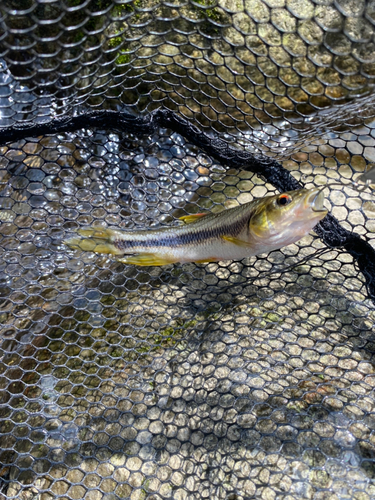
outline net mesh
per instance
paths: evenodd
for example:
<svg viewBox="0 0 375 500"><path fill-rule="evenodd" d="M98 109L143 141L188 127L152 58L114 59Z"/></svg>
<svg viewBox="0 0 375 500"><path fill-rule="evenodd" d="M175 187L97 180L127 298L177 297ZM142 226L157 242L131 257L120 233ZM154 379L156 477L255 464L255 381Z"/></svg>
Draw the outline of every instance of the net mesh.
<svg viewBox="0 0 375 500"><path fill-rule="evenodd" d="M106 256L70 250L61 241L74 230L87 225L149 229L159 224L174 224L178 216L205 211L217 212L277 192L275 185L250 170L219 161L176 129L159 126L149 134L83 125L78 130L17 136L19 130L35 130L98 110L122 111L151 120L155 109L169 110L193 125L214 144L218 137L239 152L261 153L279 161L294 178L309 187L341 182L327 191L326 205L344 228L360 236L374 248L375 204L371 189L358 193L349 182L356 179L375 159L375 109L373 99L375 2L355 0L238 0L156 1L68 0L64 1L2 0L0 7L0 125L2 129L0 167L0 499L160 500L164 499L271 500L370 500L375 497L374 305L353 256L340 248L330 248L314 233L283 249L241 261L144 268L126 265Z"/></svg>

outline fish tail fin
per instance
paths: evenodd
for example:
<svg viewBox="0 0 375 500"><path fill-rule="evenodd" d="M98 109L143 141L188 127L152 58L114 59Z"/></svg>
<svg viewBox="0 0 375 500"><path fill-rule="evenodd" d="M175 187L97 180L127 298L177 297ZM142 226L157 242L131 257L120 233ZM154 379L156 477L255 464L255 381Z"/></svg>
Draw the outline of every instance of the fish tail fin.
<svg viewBox="0 0 375 500"><path fill-rule="evenodd" d="M108 228L99 228L92 227L84 229L79 229L76 234L78 235L63 241L65 244L74 249L79 249L85 251L90 251L105 254L119 255L124 253L113 243L118 239L122 232L117 230L113 230Z"/></svg>

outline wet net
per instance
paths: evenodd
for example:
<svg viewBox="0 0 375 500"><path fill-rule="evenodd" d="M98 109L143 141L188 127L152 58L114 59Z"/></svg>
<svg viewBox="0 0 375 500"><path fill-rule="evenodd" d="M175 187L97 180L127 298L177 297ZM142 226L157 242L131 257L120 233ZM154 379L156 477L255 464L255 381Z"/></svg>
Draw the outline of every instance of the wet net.
<svg viewBox="0 0 375 500"><path fill-rule="evenodd" d="M260 498L267 500L370 500L375 498L375 328L375 200L372 188L358 192L352 183L375 162L375 3L371 0L131 0L2 0L0 12L0 499L164 500L246 500ZM339 181L325 192L330 215L309 236L281 250L239 261L143 268L124 264L111 257L67 248L62 241L76 229L89 226L137 229L177 224L179 217L200 212L216 212L297 186L320 186Z"/></svg>

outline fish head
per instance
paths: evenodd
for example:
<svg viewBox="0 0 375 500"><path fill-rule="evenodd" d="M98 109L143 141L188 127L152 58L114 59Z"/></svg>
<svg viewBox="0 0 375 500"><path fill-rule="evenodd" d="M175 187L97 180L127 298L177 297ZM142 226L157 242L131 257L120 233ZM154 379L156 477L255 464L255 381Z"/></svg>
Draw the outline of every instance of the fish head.
<svg viewBox="0 0 375 500"><path fill-rule="evenodd" d="M256 209L250 219L249 226L251 235L258 241L263 240L267 246L278 248L295 242L309 233L312 228L328 213L324 206L324 196L322 188L315 188L313 189L301 189L287 192L265 198L259 201Z"/></svg>

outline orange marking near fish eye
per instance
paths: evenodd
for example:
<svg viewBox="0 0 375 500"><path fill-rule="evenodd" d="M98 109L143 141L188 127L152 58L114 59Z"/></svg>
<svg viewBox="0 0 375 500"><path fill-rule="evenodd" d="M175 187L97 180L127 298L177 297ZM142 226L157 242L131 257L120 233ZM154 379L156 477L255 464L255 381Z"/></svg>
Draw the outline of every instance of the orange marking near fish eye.
<svg viewBox="0 0 375 500"><path fill-rule="evenodd" d="M281 206L285 206L292 202L292 197L287 194L281 194L277 200L277 203Z"/></svg>

